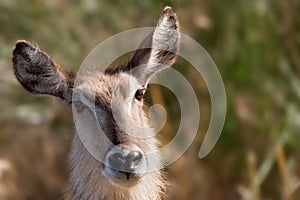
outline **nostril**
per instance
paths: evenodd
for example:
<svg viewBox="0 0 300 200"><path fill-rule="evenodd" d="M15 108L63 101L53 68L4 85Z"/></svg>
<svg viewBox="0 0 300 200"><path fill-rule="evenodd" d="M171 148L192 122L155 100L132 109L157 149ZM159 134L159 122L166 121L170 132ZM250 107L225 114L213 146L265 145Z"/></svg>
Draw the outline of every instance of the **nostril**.
<svg viewBox="0 0 300 200"><path fill-rule="evenodd" d="M121 153L118 152L113 154L109 157L109 163L110 167L111 167L115 169L120 170L124 167L123 166L126 162L125 158L124 157Z"/></svg>
<svg viewBox="0 0 300 200"><path fill-rule="evenodd" d="M128 155L126 159L126 162L129 170L134 170L138 167L141 162L142 158L142 153L138 151L134 151L129 154Z"/></svg>
<svg viewBox="0 0 300 200"><path fill-rule="evenodd" d="M143 159L143 155L142 151L138 150L131 150L131 151L124 149L126 150L112 150L112 151L108 153L107 160L107 167L109 167L113 169L122 173L128 173L130 174L136 171L141 165Z"/></svg>

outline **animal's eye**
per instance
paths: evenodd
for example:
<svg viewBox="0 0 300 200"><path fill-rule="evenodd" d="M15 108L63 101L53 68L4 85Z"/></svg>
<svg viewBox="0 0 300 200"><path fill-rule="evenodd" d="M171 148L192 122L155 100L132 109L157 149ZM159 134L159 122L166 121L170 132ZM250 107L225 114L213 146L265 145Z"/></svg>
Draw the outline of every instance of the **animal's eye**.
<svg viewBox="0 0 300 200"><path fill-rule="evenodd" d="M135 98L139 101L141 101L142 100L144 95L145 89L138 89L135 94Z"/></svg>

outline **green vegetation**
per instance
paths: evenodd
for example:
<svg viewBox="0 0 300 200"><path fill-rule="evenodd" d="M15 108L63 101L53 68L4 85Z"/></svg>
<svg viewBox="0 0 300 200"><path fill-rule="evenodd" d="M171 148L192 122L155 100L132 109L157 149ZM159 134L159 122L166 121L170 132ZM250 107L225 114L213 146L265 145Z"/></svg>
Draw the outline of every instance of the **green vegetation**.
<svg viewBox="0 0 300 200"><path fill-rule="evenodd" d="M191 148L176 162L167 169L170 180L175 182L168 192L170 199L198 199L227 200L240 199L246 200L261 199L300 199L300 88L300 1L296 0L254 0L250 1L184 0L163 1L129 0L125 1L117 0L106 1L88 0L84 1L34 0L25 1L17 0L1 0L0 6L0 199L40 200L57 199L61 197L67 178L67 153L70 143L72 124L71 112L66 112L63 104L52 98L42 97L38 98L29 94L17 84L12 71L11 53L16 41L20 39L26 39L37 44L66 69L76 70L92 48L108 37L127 29L154 25L157 15L165 5L171 5L179 17L182 31L198 41L208 52L216 63L224 80L228 101L228 111L224 129L219 141L211 153L202 160L196 158L208 125L210 114L210 99L201 77L195 77L191 66L181 58L174 66L190 80L197 91L200 102L202 120L198 135ZM168 108L168 112L178 113L177 102L167 90L151 85L150 92L154 101L162 104ZM177 126L178 119L171 116L163 130L166 132ZM164 142L169 141L173 135L168 133L163 138Z"/></svg>

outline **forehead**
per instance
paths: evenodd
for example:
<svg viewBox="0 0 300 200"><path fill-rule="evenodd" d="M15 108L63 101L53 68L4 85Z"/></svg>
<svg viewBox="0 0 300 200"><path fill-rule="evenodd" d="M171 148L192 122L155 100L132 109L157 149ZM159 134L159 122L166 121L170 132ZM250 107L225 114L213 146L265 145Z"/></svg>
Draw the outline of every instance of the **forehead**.
<svg viewBox="0 0 300 200"><path fill-rule="evenodd" d="M126 73L122 73L122 72L114 74L103 74L102 72L94 70L95 71L88 71L80 72L77 76L74 83L74 91L75 95L72 97L78 99L78 96L82 101L82 98L86 98L91 101L98 103L101 105L110 105L110 101L114 96L121 100L127 101L125 100L134 96L136 90L140 88L141 86L136 79L132 76Z"/></svg>

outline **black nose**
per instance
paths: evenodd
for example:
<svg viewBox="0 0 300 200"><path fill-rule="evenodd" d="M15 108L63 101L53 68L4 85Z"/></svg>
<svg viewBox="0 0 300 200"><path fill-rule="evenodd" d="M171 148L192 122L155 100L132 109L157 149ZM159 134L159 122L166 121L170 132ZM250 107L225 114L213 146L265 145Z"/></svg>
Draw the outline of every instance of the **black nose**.
<svg viewBox="0 0 300 200"><path fill-rule="evenodd" d="M133 151L127 154L121 151L117 151L110 155L108 159L110 167L119 171L126 172L132 172L138 168L142 160L142 153L139 151Z"/></svg>

